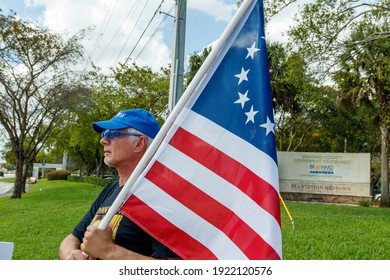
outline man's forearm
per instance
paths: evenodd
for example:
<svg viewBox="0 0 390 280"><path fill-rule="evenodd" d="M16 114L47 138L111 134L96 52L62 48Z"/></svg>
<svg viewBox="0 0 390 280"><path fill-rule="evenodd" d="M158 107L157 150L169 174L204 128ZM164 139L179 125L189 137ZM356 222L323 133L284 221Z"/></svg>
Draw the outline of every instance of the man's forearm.
<svg viewBox="0 0 390 280"><path fill-rule="evenodd" d="M60 246L59 255L60 259L63 260L68 259L72 259L72 252L80 249L80 245L81 243L78 238L77 238L71 234L70 234L63 240Z"/></svg>

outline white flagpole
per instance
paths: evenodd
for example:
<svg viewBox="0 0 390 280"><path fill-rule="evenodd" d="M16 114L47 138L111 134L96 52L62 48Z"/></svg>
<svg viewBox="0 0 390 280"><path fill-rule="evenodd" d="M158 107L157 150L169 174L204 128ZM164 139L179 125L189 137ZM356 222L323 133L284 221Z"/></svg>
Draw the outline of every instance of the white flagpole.
<svg viewBox="0 0 390 280"><path fill-rule="evenodd" d="M194 92L201 83L207 74L212 75L215 69L219 64L214 62L222 59L227 51L225 46L231 34L238 29L236 28L243 18L247 18L252 10L257 1L258 0L244 0L244 1L225 30L208 56L200 68L188 87L181 97L157 135L131 175L125 184L110 208L102 220L98 227L102 229L106 228L108 224L117 211L121 208L128 198L132 187L157 150L160 145L179 114L185 106Z"/></svg>

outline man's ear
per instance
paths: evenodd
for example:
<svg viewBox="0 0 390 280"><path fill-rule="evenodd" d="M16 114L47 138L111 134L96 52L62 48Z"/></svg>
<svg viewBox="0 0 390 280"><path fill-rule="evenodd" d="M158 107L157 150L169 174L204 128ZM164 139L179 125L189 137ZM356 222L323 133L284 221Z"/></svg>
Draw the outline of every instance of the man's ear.
<svg viewBox="0 0 390 280"><path fill-rule="evenodd" d="M136 141L135 151L139 152L143 152L146 151L148 144L148 142L147 137L142 135L143 136L139 136L137 142Z"/></svg>

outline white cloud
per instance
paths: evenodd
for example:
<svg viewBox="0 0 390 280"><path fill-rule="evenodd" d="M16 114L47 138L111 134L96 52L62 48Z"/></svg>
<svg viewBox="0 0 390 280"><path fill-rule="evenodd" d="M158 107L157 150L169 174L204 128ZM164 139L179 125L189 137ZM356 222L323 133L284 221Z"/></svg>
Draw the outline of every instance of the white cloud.
<svg viewBox="0 0 390 280"><path fill-rule="evenodd" d="M216 21L220 21L229 22L233 16L237 9L237 5L235 3L233 4L226 4L226 1L218 0L194 0L192 1L188 1L187 6L188 4L188 8L195 9L203 12L215 18Z"/></svg>
<svg viewBox="0 0 390 280"><path fill-rule="evenodd" d="M54 32L62 33L66 32L72 35L83 29L93 28L84 44L86 53L90 55L93 63L103 68L113 67L120 62L124 62L131 53L131 59L136 59L137 64L150 66L156 71L162 66L166 67L171 61L170 38L165 37L164 27L173 29L173 23L172 19L161 14L157 10L162 0L141 1L137 0L57 0L25 0L25 5L31 7L40 7L44 9L39 22ZM187 5L188 9L196 9L212 17L217 21L229 22L236 9L236 4L226 4L221 0L188 0ZM164 1L161 11L174 13L175 0ZM149 27L145 30L149 23Z"/></svg>
<svg viewBox="0 0 390 280"><path fill-rule="evenodd" d="M55 32L62 33L66 32L72 35L83 29L94 27L84 45L87 54L91 54L91 58L94 63L102 68L111 67L124 60L131 54L132 59L136 58L136 64L151 66L155 70L168 65L171 61L171 53L170 49L172 38L166 38L166 28L172 33L173 19L159 13L157 9L162 1L158 0L141 1L136 0L32 0L25 0L25 6L36 8L40 7L44 10L40 19L40 23ZM230 0L187 0L187 8L197 10L210 17L216 22L227 24L236 11L236 1ZM164 0L161 12L174 14L175 0ZM141 39L140 38L150 21L150 25ZM208 32L212 32L212 27L208 26ZM153 19L153 16L157 10L157 13Z"/></svg>
<svg viewBox="0 0 390 280"><path fill-rule="evenodd" d="M266 28L267 35L267 39L268 39L274 42L276 41L281 42L287 42L288 38L287 37L287 32L294 24L294 17L296 13L298 13L300 7L304 4L313 0L297 0L296 2L289 5L284 9L276 15L272 17L271 21L268 24Z"/></svg>
<svg viewBox="0 0 390 280"><path fill-rule="evenodd" d="M146 1L132 0L24 0L26 6L34 8L40 7L43 11L39 20L41 24L56 32L61 33L67 32L72 35L83 29L94 27L84 42L86 55L90 55L93 63L103 68L112 67L125 60L131 53L131 57L138 65L147 65L157 70L161 67L166 67L171 61L171 55L172 35L166 35L172 33L173 21L171 17L161 14L157 10L162 0L152 0ZM192 38L186 42L187 54L201 49L200 44L207 45L220 36L222 24L226 26L233 16L237 9L236 0L187 0L187 10L198 11L212 19L215 25L199 26L202 31L196 36L199 38ZM275 41L286 41L282 34L292 22L292 14L284 13L270 22L267 28L268 38ZM175 1L171 0L165 0L160 12L173 14ZM196 41L198 45L191 50L191 46ZM216 25L219 25L218 32L213 30ZM150 25L146 31L145 30L149 23ZM141 39L142 33L146 32ZM201 18L198 23L202 23Z"/></svg>
<svg viewBox="0 0 390 280"><path fill-rule="evenodd" d="M276 41L281 42L287 42L287 35L286 33L289 27L293 25L293 21L292 18L287 17L283 17L277 16L270 21L266 27L267 39L274 42Z"/></svg>
<svg viewBox="0 0 390 280"><path fill-rule="evenodd" d="M164 35L162 30L156 30L162 19L162 17L152 19L155 12L160 4L161 0L154 0L147 2L143 1L105 0L58 0L54 1L50 0L30 0L29 5L43 6L44 10L41 24L48 27L52 31L60 33L68 32L71 36L82 29L93 28L84 44L86 52L95 64L103 68L111 67L115 65L119 62L124 62L131 52L133 58L138 57L137 63L150 66L156 70L163 66L167 66L170 61L170 52L164 40ZM149 23L151 23L141 40L139 40ZM153 32L154 36L149 40ZM143 50L142 54L138 53Z"/></svg>

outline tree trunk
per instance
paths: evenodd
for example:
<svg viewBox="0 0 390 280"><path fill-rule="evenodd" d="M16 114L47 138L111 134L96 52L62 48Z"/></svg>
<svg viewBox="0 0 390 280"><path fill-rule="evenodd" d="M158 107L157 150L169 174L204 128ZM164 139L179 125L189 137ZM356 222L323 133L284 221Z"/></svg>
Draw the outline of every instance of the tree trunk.
<svg viewBox="0 0 390 280"><path fill-rule="evenodd" d="M23 176L24 172L23 171L24 167L25 163L24 165L25 160L20 156L19 155L16 161L16 167L15 178L14 191L12 197L11 195L11 199L17 198L21 198L22 196L22 192L24 191L25 183L25 177L23 180Z"/></svg>
<svg viewBox="0 0 390 280"><path fill-rule="evenodd" d="M102 168L104 160L104 156L101 156L98 162L97 163L96 173L97 177L102 177L103 173L102 175Z"/></svg>
<svg viewBox="0 0 390 280"><path fill-rule="evenodd" d="M26 162L23 164L22 178L21 176L21 179L22 193L26 193L26 184L27 172L28 168Z"/></svg>
<svg viewBox="0 0 390 280"><path fill-rule="evenodd" d="M389 195L388 172L388 131L387 126L385 122L381 122L380 128L381 130L381 199L380 206L383 207L388 207L390 206Z"/></svg>

